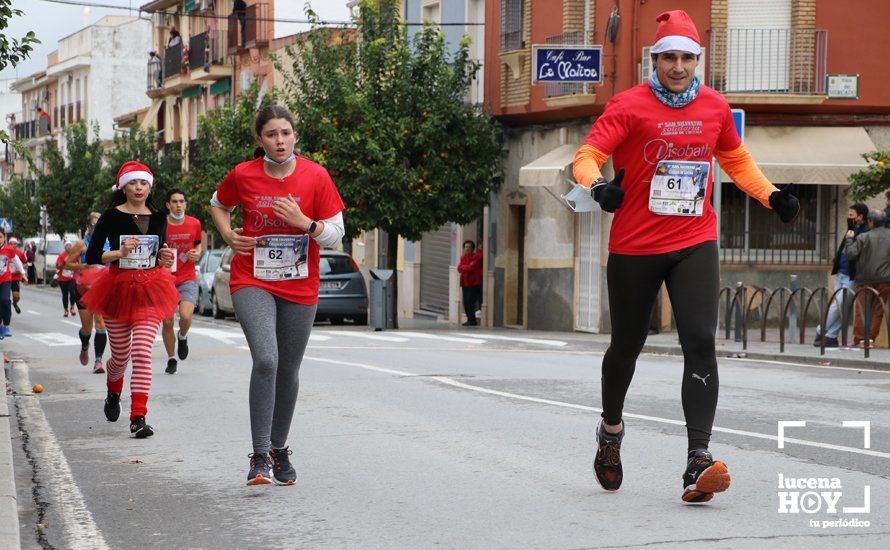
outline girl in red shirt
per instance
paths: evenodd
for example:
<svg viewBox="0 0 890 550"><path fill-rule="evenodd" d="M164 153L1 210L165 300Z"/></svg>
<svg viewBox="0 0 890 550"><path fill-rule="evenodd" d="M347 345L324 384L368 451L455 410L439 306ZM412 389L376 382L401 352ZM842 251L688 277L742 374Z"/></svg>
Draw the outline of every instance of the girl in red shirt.
<svg viewBox="0 0 890 550"><path fill-rule="evenodd" d="M222 237L237 253L231 265L230 289L235 310L248 342L253 362L249 394L249 403L253 444L247 481L248 485L275 483L288 486L296 482L296 473L289 459L291 452L286 445L297 397L299 369L315 316L319 290L319 247L336 245L344 235L342 212L344 205L327 171L318 164L294 154L295 136L293 117L284 107L270 106L259 111L254 126L257 143L264 153L263 157L238 164L220 184L211 201L213 220ZM243 227L232 229L231 212L238 206L242 207Z"/></svg>
<svg viewBox="0 0 890 550"><path fill-rule="evenodd" d="M62 295L63 309L63 317L69 317L69 310L71 315L76 315L75 302L72 290L74 286L73 279L73 272L65 267L65 263L72 250L73 244L66 240L64 244L64 251L60 253L56 261L57 278Z"/></svg>

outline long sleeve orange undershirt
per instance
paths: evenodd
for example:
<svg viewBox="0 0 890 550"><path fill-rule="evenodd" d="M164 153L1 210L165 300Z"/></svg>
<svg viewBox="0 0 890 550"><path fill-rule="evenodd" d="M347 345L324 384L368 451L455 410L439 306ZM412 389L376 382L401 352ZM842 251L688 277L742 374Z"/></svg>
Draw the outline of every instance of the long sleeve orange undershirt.
<svg viewBox="0 0 890 550"><path fill-rule="evenodd" d="M738 188L768 208L770 194L777 189L766 177L758 167L745 147L742 145L731 151L715 151L715 156L719 164L726 172ZM573 163L573 173L576 181L583 186L589 188L594 184L597 179L602 177L601 168L610 156L589 145L583 145L575 155Z"/></svg>

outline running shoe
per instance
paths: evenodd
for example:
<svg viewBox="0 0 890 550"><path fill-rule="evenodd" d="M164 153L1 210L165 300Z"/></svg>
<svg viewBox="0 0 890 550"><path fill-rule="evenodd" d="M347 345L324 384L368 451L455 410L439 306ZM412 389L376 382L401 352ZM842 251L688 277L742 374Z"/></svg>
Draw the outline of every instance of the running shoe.
<svg viewBox="0 0 890 550"><path fill-rule="evenodd" d="M88 348L84 348L80 350L79 359L81 365L85 366L88 364L89 360L89 350Z"/></svg>
<svg viewBox="0 0 890 550"><path fill-rule="evenodd" d="M293 485L297 477L296 472L288 457L294 453L286 447L281 449L271 449L269 455L272 461L272 469L273 481L279 485Z"/></svg>
<svg viewBox="0 0 890 550"><path fill-rule="evenodd" d="M70 314L71 316L75 316L76 314L76 308L75 306L71 306L70 309Z"/></svg>
<svg viewBox="0 0 890 550"><path fill-rule="evenodd" d="M625 432L623 424L620 434L611 434L605 431L602 417L596 429L597 450L593 466L598 483L607 491L617 491L621 485L623 478L623 471L620 456L620 448Z"/></svg>
<svg viewBox="0 0 890 550"><path fill-rule="evenodd" d="M177 360L174 358L169 358L168 361L165 371L167 374L175 374L177 371Z"/></svg>
<svg viewBox="0 0 890 550"><path fill-rule="evenodd" d="M15 310L17 314L21 314L21 310L18 304L17 303L13 303L13 307Z"/></svg>
<svg viewBox="0 0 890 550"><path fill-rule="evenodd" d="M101 374L105 373L105 368L104 370L103 362L101 359L97 359L95 362L92 372L92 373L97 374Z"/></svg>
<svg viewBox="0 0 890 550"><path fill-rule="evenodd" d="M63 317L67 318L69 315L69 313L67 309L66 309L64 310L63 311Z"/></svg>
<svg viewBox="0 0 890 550"><path fill-rule="evenodd" d="M8 326L2 326L2 331L4 338L12 337L14 335L13 334L11 330Z"/></svg>
<svg viewBox="0 0 890 550"><path fill-rule="evenodd" d="M178 338L178 345L177 352L179 360L184 360L188 357L189 350L187 338Z"/></svg>
<svg viewBox="0 0 890 550"><path fill-rule="evenodd" d="M154 432L152 427L145 422L145 417L140 415L135 417L131 422L130 427L130 431L134 438L146 438L152 436Z"/></svg>
<svg viewBox="0 0 890 550"><path fill-rule="evenodd" d="M247 486L255 485L270 484L272 477L270 472L271 464L271 460L268 455L259 453L253 453L248 456L250 460L250 469L247 478Z"/></svg>
<svg viewBox="0 0 890 550"><path fill-rule="evenodd" d="M104 406L104 413L108 421L115 422L118 420L121 413L120 394L112 392L109 389Z"/></svg>
<svg viewBox="0 0 890 550"><path fill-rule="evenodd" d="M706 450L689 451L687 467L683 476L684 492L682 496L682 501L694 503L701 503L710 501L715 493L724 492L730 485L730 475L726 466L722 461L714 461L710 452Z"/></svg>

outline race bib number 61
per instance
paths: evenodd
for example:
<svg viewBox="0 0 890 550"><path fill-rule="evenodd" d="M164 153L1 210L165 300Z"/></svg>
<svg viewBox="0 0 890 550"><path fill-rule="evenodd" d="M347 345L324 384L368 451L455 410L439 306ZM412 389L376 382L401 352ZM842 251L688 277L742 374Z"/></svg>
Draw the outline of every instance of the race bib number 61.
<svg viewBox="0 0 890 550"><path fill-rule="evenodd" d="M661 160L658 164L652 177L650 187L649 208L651 212L661 215L686 216L701 216L703 212L710 166L710 162L677 161Z"/></svg>
<svg viewBox="0 0 890 550"><path fill-rule="evenodd" d="M120 258L119 263L119 267L123 269L150 269L155 267L159 248L159 237L156 235L120 235L120 242L121 246L131 238L137 239L137 246L124 258Z"/></svg>

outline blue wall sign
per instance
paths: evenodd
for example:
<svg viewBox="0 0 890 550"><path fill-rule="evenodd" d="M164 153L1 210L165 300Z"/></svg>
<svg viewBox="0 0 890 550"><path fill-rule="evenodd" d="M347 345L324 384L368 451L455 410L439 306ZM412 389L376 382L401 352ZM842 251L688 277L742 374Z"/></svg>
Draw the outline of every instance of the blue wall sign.
<svg viewBox="0 0 890 550"><path fill-rule="evenodd" d="M543 45L533 45L532 50L532 83L553 83L566 82L589 83L602 83L602 46Z"/></svg>
<svg viewBox="0 0 890 550"><path fill-rule="evenodd" d="M735 127L741 141L744 142L745 132L745 111L742 109L731 109L733 119Z"/></svg>

